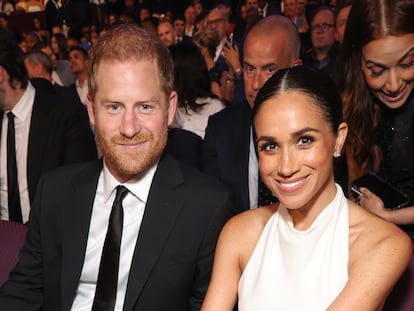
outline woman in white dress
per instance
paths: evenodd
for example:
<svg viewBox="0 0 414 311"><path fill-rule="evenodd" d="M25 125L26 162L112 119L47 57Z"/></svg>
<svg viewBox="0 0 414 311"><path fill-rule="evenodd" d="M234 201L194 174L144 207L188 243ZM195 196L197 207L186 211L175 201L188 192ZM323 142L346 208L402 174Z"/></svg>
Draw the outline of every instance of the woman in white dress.
<svg viewBox="0 0 414 311"><path fill-rule="evenodd" d="M331 79L315 71L299 66L277 72L263 87L257 95L253 111L253 122L256 133L260 173L264 182L280 202L237 215L226 224L222 232L217 246L212 279L201 311L217 311L232 310L238 299L239 311L252 310L256 311L277 310L289 311L356 310L380 310L388 295L408 264L411 253L411 242L407 235L394 225L373 215L353 202L346 199L341 189L334 181L333 158L340 155L347 133L347 124L342 121L342 106L340 97Z"/></svg>

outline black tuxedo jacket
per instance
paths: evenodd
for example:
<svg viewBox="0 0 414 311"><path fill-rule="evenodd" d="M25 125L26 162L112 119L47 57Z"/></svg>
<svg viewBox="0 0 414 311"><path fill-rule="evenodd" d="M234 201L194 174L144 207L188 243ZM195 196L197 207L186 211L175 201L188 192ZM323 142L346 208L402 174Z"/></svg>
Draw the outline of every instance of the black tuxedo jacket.
<svg viewBox="0 0 414 311"><path fill-rule="evenodd" d="M249 158L251 118L251 110L247 102L246 101L231 106L209 117L208 123L204 140L202 153L203 169L206 173L217 177L227 188L231 193L234 204L235 213L250 209L249 198L249 187L248 182L249 170Z"/></svg>
<svg viewBox="0 0 414 311"><path fill-rule="evenodd" d="M38 182L42 174L56 167L71 163L87 161L97 158L97 151L93 133L90 127L86 110L82 104L69 100L68 96L61 95L63 94L50 92L42 89L36 89L36 93L34 103L31 120L29 136L27 162L27 177L29 197L32 203Z"/></svg>
<svg viewBox="0 0 414 311"><path fill-rule="evenodd" d="M177 161L169 155L164 155L161 160L156 171L149 194L132 262L123 310L161 311L170 310L199 310L209 282L216 241L224 223L231 215L230 197L214 179ZM79 283L87 242L91 214L99 176L102 169L101 160L59 168L49 173L41 180L31 212L28 234L20 254L19 262L11 273L10 278L0 290L0 305L2 310L15 311L26 310L37 310L41 307L46 311L70 310Z"/></svg>

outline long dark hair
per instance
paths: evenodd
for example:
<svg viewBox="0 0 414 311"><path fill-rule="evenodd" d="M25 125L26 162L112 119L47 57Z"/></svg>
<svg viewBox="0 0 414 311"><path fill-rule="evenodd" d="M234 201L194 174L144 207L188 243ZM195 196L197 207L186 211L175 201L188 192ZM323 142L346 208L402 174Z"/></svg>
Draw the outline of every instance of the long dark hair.
<svg viewBox="0 0 414 311"><path fill-rule="evenodd" d="M211 91L211 84L206 63L198 47L192 43L180 43L169 47L174 64L174 81L175 89L178 93L179 107L183 107L187 110L197 111L202 108L202 105L196 103L197 98L215 97Z"/></svg>
<svg viewBox="0 0 414 311"><path fill-rule="evenodd" d="M414 0L359 0L354 2L348 18L342 47L338 62L336 77L337 85L343 98L345 119L350 127L347 142L348 156L353 158L358 166L364 171L372 170L378 170L381 159L381 150L375 143L375 134L381 115L381 110L379 106L374 104L374 99L366 82L361 67L362 48L369 42L389 36L398 36L414 32Z"/></svg>

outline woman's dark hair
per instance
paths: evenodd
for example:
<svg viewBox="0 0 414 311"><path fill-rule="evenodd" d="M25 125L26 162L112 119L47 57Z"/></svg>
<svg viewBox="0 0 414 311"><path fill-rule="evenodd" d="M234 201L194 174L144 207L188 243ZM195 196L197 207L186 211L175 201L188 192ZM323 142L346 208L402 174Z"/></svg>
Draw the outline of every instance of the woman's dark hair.
<svg viewBox="0 0 414 311"><path fill-rule="evenodd" d="M0 64L6 71L9 76L9 81L10 85L14 90L19 83L21 88L26 88L28 84L28 77L26 69L24 62L24 55L13 36L7 31L0 27Z"/></svg>
<svg viewBox="0 0 414 311"><path fill-rule="evenodd" d="M361 67L362 50L365 45L372 41L389 36L398 36L414 32L414 0L360 0L354 1L348 18L341 51L337 63L337 71L335 75L338 88L342 96L344 105L344 115L349 127L349 131L347 139L347 147L355 161L363 170L378 170L381 159L381 151L375 143L375 134L381 115L381 108L376 103L366 82Z"/></svg>
<svg viewBox="0 0 414 311"><path fill-rule="evenodd" d="M286 69L277 71L263 86L259 91L254 102L253 113L253 121L263 103L272 98L288 92L299 92L309 97L320 110L332 129L333 133L337 133L339 125L343 121L342 108L342 101L333 81L330 77L314 69L304 66L297 66Z"/></svg>
<svg viewBox="0 0 414 311"><path fill-rule="evenodd" d="M184 107L194 111L198 110L203 106L195 102L197 98L215 97L211 91L211 82L209 78L208 70L204 59L198 47L194 43L180 43L169 47L174 64L174 83L175 89L178 93L179 107Z"/></svg>
<svg viewBox="0 0 414 311"><path fill-rule="evenodd" d="M57 33L53 35L55 38L59 49L59 53L56 56L58 60L64 60L68 58L67 43L67 39L65 35L61 33Z"/></svg>

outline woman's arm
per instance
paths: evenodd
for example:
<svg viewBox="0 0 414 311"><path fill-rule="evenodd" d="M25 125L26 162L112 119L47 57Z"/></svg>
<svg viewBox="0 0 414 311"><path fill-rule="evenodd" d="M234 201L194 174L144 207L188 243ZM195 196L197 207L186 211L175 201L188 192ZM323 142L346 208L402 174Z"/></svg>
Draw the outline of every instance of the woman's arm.
<svg viewBox="0 0 414 311"><path fill-rule="evenodd" d="M201 311L232 311L237 301L238 293L238 284L243 271L248 262L253 251L266 223L275 210L276 205L259 208L239 214L228 221L221 232L217 245L214 262L211 280Z"/></svg>
<svg viewBox="0 0 414 311"><path fill-rule="evenodd" d="M348 310L371 311L380 310L389 294L403 273L407 266L411 256L412 250L412 243L408 236L397 227L392 224L374 216L366 211L355 205L350 212L350 245L348 271L348 281L343 290L327 310L331 311Z"/></svg>

